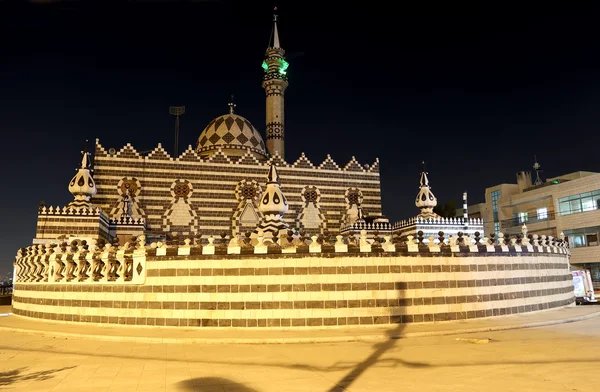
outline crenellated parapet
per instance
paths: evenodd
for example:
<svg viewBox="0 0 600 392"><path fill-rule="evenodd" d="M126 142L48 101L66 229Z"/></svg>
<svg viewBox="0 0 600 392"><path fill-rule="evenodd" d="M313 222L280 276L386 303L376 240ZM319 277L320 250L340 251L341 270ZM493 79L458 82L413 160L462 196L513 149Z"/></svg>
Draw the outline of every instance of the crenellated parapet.
<svg viewBox="0 0 600 392"><path fill-rule="evenodd" d="M447 218L443 217L431 218L414 217L409 219L399 221L393 224L393 229L399 229L416 224L431 225L440 226L438 225L457 226L463 226L467 225L472 226L483 226L483 220L479 218L472 218L466 219L459 217L451 217Z"/></svg>
<svg viewBox="0 0 600 392"><path fill-rule="evenodd" d="M98 138L96 140L95 160L107 159L125 162L136 162L148 164L167 161L184 165L196 163L200 165L213 164L220 164L246 166L265 168L275 162L279 168L310 169L314 169L338 171L349 173L374 173L379 174L379 161L378 157L372 164L361 164L353 155L349 162L344 165L337 164L329 153L321 164L315 164L303 153L293 162L288 162L276 153L267 160L260 161L249 151L240 156L228 156L219 145L215 147L217 153L206 158L200 157L190 145L176 157L172 157L159 143L154 149L142 155L129 143L124 146L113 154L109 153L101 144ZM228 148L236 148L236 146L229 146ZM244 150L243 146L238 149Z"/></svg>
<svg viewBox="0 0 600 392"><path fill-rule="evenodd" d="M288 162L277 153L264 160L258 159L253 151L245 151L235 156L224 151L219 145L210 156L202 157L190 146L177 157L171 157L161 146L141 154L130 144L116 150L104 148L97 140L94 161L94 176L99 191L92 200L107 213L110 219L116 219L128 209L132 218L145 220L148 230L157 235L176 232L180 235L202 235L205 239L214 233L243 234L248 230L252 231L261 219L259 206L253 195L258 195L261 191L255 184L263 184L265 173L271 165L275 165L282 178L281 188L289 203L289 209L283 219L289 227L314 233L323 233L325 229L336 233L345 222L347 211L355 197L360 198L365 217L382 215L379 164L378 160L369 165L360 163L354 156L347 164L339 164L329 154L321 163L314 163L303 153L295 160Z"/></svg>
<svg viewBox="0 0 600 392"><path fill-rule="evenodd" d="M14 263L16 282L65 283L105 283L138 284L144 283L145 275L146 249L144 236L141 236L134 241L125 242L122 246L114 245L102 240L98 241L94 240L76 239L66 242L52 242L34 245L19 250Z"/></svg>
<svg viewBox="0 0 600 392"><path fill-rule="evenodd" d="M42 207L38 210L38 215L35 242L47 242L47 240L54 240L62 236L66 237L94 239L109 239L109 220L108 215L104 213L100 207L92 205L68 205L62 207L58 206Z"/></svg>
<svg viewBox="0 0 600 392"><path fill-rule="evenodd" d="M69 242L41 244L19 249L14 263L16 282L79 283L108 283L141 284L145 281L145 260L169 260L180 257L202 260L216 257L235 260L255 256L285 257L290 254L299 257L355 257L359 254L372 257L412 256L429 257L454 255L464 257L472 256L483 257L498 255L538 256L543 255L569 255L568 245L564 240L551 237L533 235L529 238L513 237L500 233L498 238L486 238L463 236L462 232L456 237L445 238L444 232L440 232L435 240L425 241L422 231L415 236L400 237L385 233L376 233L374 237L369 237L365 229L359 232L349 231L342 235L331 236L323 235L308 236L291 230L275 238L265 236L261 231L255 239L248 236L227 237L222 235L205 239L186 238L175 243L156 242L146 245L146 236L133 237L122 245L115 245L101 241L76 239Z"/></svg>

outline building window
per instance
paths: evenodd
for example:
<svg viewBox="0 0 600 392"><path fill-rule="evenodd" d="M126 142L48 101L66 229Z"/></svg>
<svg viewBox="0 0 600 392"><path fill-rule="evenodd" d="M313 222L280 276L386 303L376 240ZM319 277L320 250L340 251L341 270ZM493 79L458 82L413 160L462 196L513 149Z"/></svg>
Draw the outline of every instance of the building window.
<svg viewBox="0 0 600 392"><path fill-rule="evenodd" d="M528 221L528 212L520 212L518 213L519 223L524 223Z"/></svg>
<svg viewBox="0 0 600 392"><path fill-rule="evenodd" d="M589 211L593 211L598 209L600 205L600 190L595 190L597 191L582 193L558 199L559 205L559 210L561 215L569 215L571 214Z"/></svg>
<svg viewBox="0 0 600 392"><path fill-rule="evenodd" d="M564 234L568 236L569 245L574 248L581 247L598 246L600 243L598 239L600 230L600 226L593 226L595 227L590 227L571 230L566 230Z"/></svg>
<svg viewBox="0 0 600 392"><path fill-rule="evenodd" d="M494 226L494 231L496 235L497 236L500 230L500 226L498 214L498 202L500 198L500 190L496 190L491 192L492 207Z"/></svg>
<svg viewBox="0 0 600 392"><path fill-rule="evenodd" d="M537 211L537 219L540 220L548 219L548 209L545 207L541 208L538 208Z"/></svg>
<svg viewBox="0 0 600 392"><path fill-rule="evenodd" d="M585 245L584 235L579 234L577 235L573 235L569 236L569 247L572 248L584 247Z"/></svg>

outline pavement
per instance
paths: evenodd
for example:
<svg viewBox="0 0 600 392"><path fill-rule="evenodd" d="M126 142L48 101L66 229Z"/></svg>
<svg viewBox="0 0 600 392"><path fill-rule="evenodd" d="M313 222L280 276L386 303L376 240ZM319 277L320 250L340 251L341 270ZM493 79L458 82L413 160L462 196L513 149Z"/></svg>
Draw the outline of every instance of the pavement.
<svg viewBox="0 0 600 392"><path fill-rule="evenodd" d="M600 373L594 371L600 364L600 306L586 305L512 316L442 323L397 325L378 328L280 330L248 329L224 330L111 326L47 322L10 315L10 308L0 308L0 391L55 392L130 392L134 391L209 392L285 392L289 391L328 392L453 392L457 391L516 392L592 392L600 390ZM265 344L261 343L296 343L292 344Z"/></svg>
<svg viewBox="0 0 600 392"><path fill-rule="evenodd" d="M209 328L157 327L54 322L13 315L9 306L0 306L0 331L10 331L33 335L93 340L181 344L262 344L285 343L322 343L364 341L378 341L388 339L399 339L451 335L538 327L586 320L600 316L600 306L588 305L581 305L515 315L466 320L431 323L415 323L380 326L364 326L317 328L311 327L281 328L229 328L225 329Z"/></svg>
<svg viewBox="0 0 600 392"><path fill-rule="evenodd" d="M600 307L585 306L511 317L512 322L500 323L509 318L485 320L493 323L485 324L480 320L454 324L392 326L392 334L402 335L403 327L411 333L434 333L438 335L405 339L386 339L373 342L359 341L285 344L204 344L169 343L185 335L176 329L169 329L170 339L136 329L146 339L151 337L167 341L151 343L133 340L110 341L87 337L102 336L103 327L79 325L80 334L75 337L51 336L60 332L56 323L42 323L47 331L33 330L31 325L40 323L14 316L0 317L2 325L16 320L27 332L16 332L8 328L0 332L0 391L53 392L128 392L136 391L203 392L398 392L453 392L457 391L516 392L596 392L600 390L600 373L595 371L600 365L600 317L594 317ZM356 329L344 335L339 330L335 336L358 337ZM475 327L488 329L484 332L465 333ZM506 330L491 330L506 327L532 326ZM212 331L198 331L205 339ZM456 335L439 335L457 331L464 333ZM361 336L377 336L365 330ZM240 336L248 336L246 331L237 330ZM281 332L267 331L280 337ZM534 328L533 323L547 323ZM309 331L323 337L318 330ZM118 330L124 335L128 328Z"/></svg>

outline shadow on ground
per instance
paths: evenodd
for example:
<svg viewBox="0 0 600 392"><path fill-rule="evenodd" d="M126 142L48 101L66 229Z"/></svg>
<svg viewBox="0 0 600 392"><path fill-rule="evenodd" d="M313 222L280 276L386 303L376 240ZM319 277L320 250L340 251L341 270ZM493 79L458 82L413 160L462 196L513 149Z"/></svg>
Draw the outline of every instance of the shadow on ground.
<svg viewBox="0 0 600 392"><path fill-rule="evenodd" d="M371 355L361 362L355 365L341 380L337 382L335 386L328 390L328 392L339 392L344 391L363 373L372 366L381 361L380 358L386 352L395 346L399 336L403 328L403 324L399 324L395 327L387 332L388 339L373 345L374 351ZM424 363L415 363L397 359L386 360L386 362L391 361L394 367L400 365L419 368L431 366Z"/></svg>
<svg viewBox="0 0 600 392"><path fill-rule="evenodd" d="M386 332L387 339L381 342L375 343L373 346L374 351L369 357L358 363L346 363L338 362L329 367L318 369L314 366L301 364L285 365L285 367L292 368L310 370L333 371L343 369L349 369L348 373L338 381L326 392L339 392L346 391L348 387L366 371L371 367L379 363L385 363L392 367L401 366L405 366L413 368L420 368L429 367L430 364L405 361L400 359L380 359L384 354L395 346L401 335L405 324L399 323ZM185 390L202 391L205 386L207 392L216 385L226 385L236 391L243 392L257 391L256 390L228 379L207 377L205 378L196 378L178 383L178 387ZM402 292L398 293L402 296Z"/></svg>
<svg viewBox="0 0 600 392"><path fill-rule="evenodd" d="M23 368L11 370L10 371L0 372L0 387L7 386L15 383L29 381L41 381L49 379L53 377L55 373L65 370L71 369L76 366L66 367L29 373L26 373L27 368Z"/></svg>
<svg viewBox="0 0 600 392"><path fill-rule="evenodd" d="M179 382L175 385L178 389L199 392L211 392L215 391L215 386L222 386L226 385L228 390L231 390L237 392L256 392L256 390L245 386L245 385L238 383L229 379L218 377L200 377Z"/></svg>

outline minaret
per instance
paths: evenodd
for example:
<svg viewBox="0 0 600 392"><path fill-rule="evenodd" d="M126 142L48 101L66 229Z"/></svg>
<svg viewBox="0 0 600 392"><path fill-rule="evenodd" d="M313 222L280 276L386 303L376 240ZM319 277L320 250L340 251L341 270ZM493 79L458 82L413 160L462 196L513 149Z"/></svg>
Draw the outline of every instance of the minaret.
<svg viewBox="0 0 600 392"><path fill-rule="evenodd" d="M437 205L437 200L430 188L424 162L422 162L422 169L420 181L420 190L417 196L415 203L417 207L421 209L421 213L417 216L424 218L434 218L438 216L433 212L433 208Z"/></svg>
<svg viewBox="0 0 600 392"><path fill-rule="evenodd" d="M266 94L266 145L269 152L272 156L276 153L283 159L285 157L284 144L284 95L285 91L288 86L286 71L289 65L285 59L285 52L280 46L277 25L277 16L275 12L277 8L275 6L273 18L273 29L270 40L262 66L265 72L263 79L262 86L265 90Z"/></svg>
<svg viewBox="0 0 600 392"><path fill-rule="evenodd" d="M72 179L69 185L69 190L74 196L74 201L67 206L79 207L82 206L90 206L90 198L97 193L97 189L91 173L90 155L87 145L87 139L84 148L81 152L82 156L81 165L76 174Z"/></svg>

